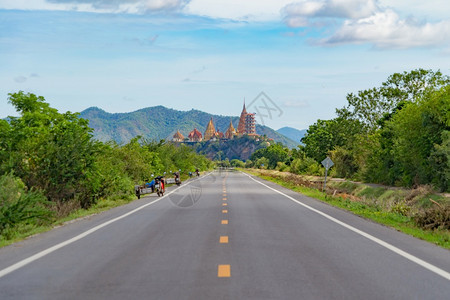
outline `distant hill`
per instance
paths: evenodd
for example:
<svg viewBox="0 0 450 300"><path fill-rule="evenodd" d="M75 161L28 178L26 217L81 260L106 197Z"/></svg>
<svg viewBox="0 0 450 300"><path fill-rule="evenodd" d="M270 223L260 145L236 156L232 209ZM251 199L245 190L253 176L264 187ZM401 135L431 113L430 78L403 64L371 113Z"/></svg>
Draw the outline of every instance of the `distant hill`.
<svg viewBox="0 0 450 300"><path fill-rule="evenodd" d="M181 111L167 108L163 106L156 106L142 109L128 113L109 113L97 107L91 107L81 112L80 116L85 119L89 120L89 126L94 129L94 138L103 141L108 141L113 140L120 144L126 143L138 135L150 139L171 139L173 135L178 129L186 137L195 127L203 134L210 119L212 117L216 128L222 132L226 131L231 120L235 128L238 128L239 117L235 116L230 116L214 115L197 110ZM295 147L298 143L294 141L266 126L256 125L256 132L261 135L265 135L277 142L281 142L286 146L291 148Z"/></svg>
<svg viewBox="0 0 450 300"><path fill-rule="evenodd" d="M300 140L303 138L307 131L307 129L300 130L290 127L285 127L278 129L277 132L296 142L297 144L301 144Z"/></svg>

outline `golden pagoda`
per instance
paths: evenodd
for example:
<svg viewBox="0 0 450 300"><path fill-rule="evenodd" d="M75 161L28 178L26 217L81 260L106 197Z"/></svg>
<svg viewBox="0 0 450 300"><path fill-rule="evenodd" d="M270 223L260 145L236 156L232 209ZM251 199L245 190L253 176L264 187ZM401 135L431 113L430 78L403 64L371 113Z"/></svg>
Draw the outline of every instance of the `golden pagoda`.
<svg viewBox="0 0 450 300"><path fill-rule="evenodd" d="M185 138L179 131L178 129L177 131L174 135L172 139L173 142L183 142Z"/></svg>
<svg viewBox="0 0 450 300"><path fill-rule="evenodd" d="M212 118L211 118L207 126L206 130L204 134L204 140L209 140L216 137L216 131L213 122Z"/></svg>
<svg viewBox="0 0 450 300"><path fill-rule="evenodd" d="M230 124L225 134L225 138L230 139L231 139L235 136L237 135L235 128L234 128L231 120L230 119Z"/></svg>

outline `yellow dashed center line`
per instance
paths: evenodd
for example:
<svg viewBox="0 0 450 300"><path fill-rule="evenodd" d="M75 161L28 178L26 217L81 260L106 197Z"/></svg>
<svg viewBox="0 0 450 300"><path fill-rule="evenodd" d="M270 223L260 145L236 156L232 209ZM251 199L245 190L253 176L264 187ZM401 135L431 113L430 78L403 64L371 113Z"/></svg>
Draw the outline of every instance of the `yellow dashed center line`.
<svg viewBox="0 0 450 300"><path fill-rule="evenodd" d="M231 277L231 269L230 265L218 265L218 277L220 278L224 278ZM223 180L223 195L222 200L227 202L227 195L226 182L227 181ZM229 237L227 236L220 236L219 240L220 244L228 244L229 242ZM228 225L228 220L226 219L222 219L221 222L222 225ZM221 209L223 214L227 214L229 210L225 209ZM221 207L227 207L228 205L227 203L223 202Z"/></svg>
<svg viewBox="0 0 450 300"><path fill-rule="evenodd" d="M221 243L225 244L229 242L229 240L228 236L220 236L220 243L223 244Z"/></svg>
<svg viewBox="0 0 450 300"><path fill-rule="evenodd" d="M231 276L230 265L218 265L218 277L229 277Z"/></svg>

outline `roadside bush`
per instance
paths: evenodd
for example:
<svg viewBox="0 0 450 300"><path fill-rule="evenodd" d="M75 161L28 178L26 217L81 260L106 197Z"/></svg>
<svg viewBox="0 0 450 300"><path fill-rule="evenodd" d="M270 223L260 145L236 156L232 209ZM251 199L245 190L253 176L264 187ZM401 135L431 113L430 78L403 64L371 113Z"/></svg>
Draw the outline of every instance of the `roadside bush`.
<svg viewBox="0 0 450 300"><path fill-rule="evenodd" d="M331 152L331 158L334 163L334 176L342 178L351 178L358 171L358 167L352 154L351 151L346 149L342 147L337 147Z"/></svg>
<svg viewBox="0 0 450 300"><path fill-rule="evenodd" d="M252 160L247 160L245 163L245 168L252 168L254 165Z"/></svg>
<svg viewBox="0 0 450 300"><path fill-rule="evenodd" d="M307 157L303 159L298 158L293 160L291 164L291 172L298 174L318 175L322 175L323 174L323 170L315 160L309 157Z"/></svg>
<svg viewBox="0 0 450 300"><path fill-rule="evenodd" d="M435 205L429 208L423 209L416 214L414 218L418 225L425 229L435 229L450 230L450 205L446 204L447 205L442 205L436 202L435 201Z"/></svg>
<svg viewBox="0 0 450 300"><path fill-rule="evenodd" d="M240 168L244 168L245 167L245 163L242 161L238 159L232 159L230 163L231 163L231 166Z"/></svg>
<svg viewBox="0 0 450 300"><path fill-rule="evenodd" d="M276 167L275 169L281 172L285 172L290 170L289 166L288 166L283 162L278 162Z"/></svg>
<svg viewBox="0 0 450 300"><path fill-rule="evenodd" d="M4 235L6 231L12 229L22 223L39 225L41 223L50 220L52 213L46 207L49 203L43 194L38 191L26 191L25 184L18 178L16 178L10 174L0 176L0 235Z"/></svg>
<svg viewBox="0 0 450 300"><path fill-rule="evenodd" d="M267 169L269 164L269 160L267 158L263 157L258 159L255 161L254 167L261 169Z"/></svg>

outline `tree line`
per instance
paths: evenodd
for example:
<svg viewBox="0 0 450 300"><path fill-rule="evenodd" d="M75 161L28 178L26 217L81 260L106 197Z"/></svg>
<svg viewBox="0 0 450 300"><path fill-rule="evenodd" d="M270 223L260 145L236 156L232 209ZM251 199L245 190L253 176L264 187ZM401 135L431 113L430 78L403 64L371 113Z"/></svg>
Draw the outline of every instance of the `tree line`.
<svg viewBox="0 0 450 300"><path fill-rule="evenodd" d="M379 87L348 94L346 107L336 109L337 118L329 120L319 120L308 128L306 135L300 140L303 144L296 149L290 150L279 144L272 145L267 148L258 150L245 162L233 161L229 163L237 166L242 166L275 169L301 174L322 175L323 169L319 162L329 156L335 164L331 171L333 176L367 182L408 187L414 187L420 185L431 185L440 192L449 191L450 169L450 77L444 75L439 71L418 69L413 71L393 74Z"/></svg>
<svg viewBox="0 0 450 300"><path fill-rule="evenodd" d="M48 104L43 97L21 91L9 94L8 102L13 105L20 117L10 117L6 120L0 120L0 235L8 232L21 224L39 224L66 215L79 208L88 208L103 198L113 199L132 199L135 185L151 179L152 174L156 176L164 173L181 169L185 173L197 169L204 170L210 168L213 164L205 157L197 154L190 148L184 145L176 146L163 140L159 141L150 141L137 137L123 146L113 142L102 143L94 139L87 120L80 118L77 113L60 113Z"/></svg>

